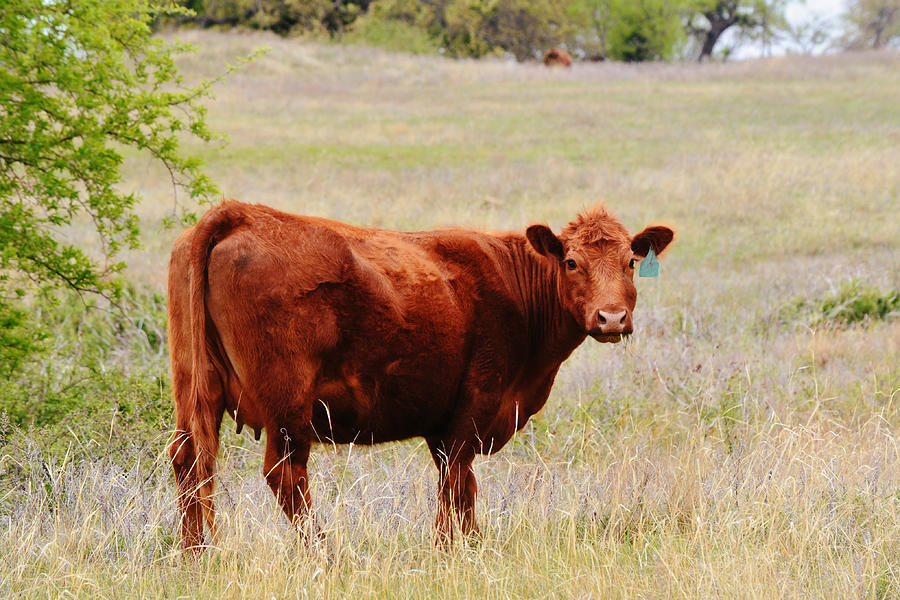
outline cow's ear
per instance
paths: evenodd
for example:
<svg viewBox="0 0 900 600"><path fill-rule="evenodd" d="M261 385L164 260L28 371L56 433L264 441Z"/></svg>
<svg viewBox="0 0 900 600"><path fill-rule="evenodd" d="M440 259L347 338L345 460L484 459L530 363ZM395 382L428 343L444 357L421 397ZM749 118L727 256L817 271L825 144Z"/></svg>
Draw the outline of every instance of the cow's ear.
<svg viewBox="0 0 900 600"><path fill-rule="evenodd" d="M526 231L526 237L534 249L541 255L561 261L564 257L565 251L562 243L554 233L546 225L531 225Z"/></svg>
<svg viewBox="0 0 900 600"><path fill-rule="evenodd" d="M659 225L654 226L649 226L632 238L631 249L637 256L646 257L651 247L656 255L660 255L673 240L675 236L675 232L670 227Z"/></svg>

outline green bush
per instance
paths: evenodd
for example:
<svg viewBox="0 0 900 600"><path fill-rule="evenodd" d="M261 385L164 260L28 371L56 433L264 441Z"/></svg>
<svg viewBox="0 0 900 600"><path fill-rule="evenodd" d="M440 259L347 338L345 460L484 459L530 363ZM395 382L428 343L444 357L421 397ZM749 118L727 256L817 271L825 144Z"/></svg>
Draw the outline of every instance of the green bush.
<svg viewBox="0 0 900 600"><path fill-rule="evenodd" d="M122 304L115 306L97 296L80 296L72 292L43 292L26 304L31 314L21 316L28 319L30 338L16 329L11 334L18 339L44 338L39 347L34 343L28 359L20 358L16 369L0 373L0 412L5 414L12 425L22 428L53 426L66 420L72 412L86 410L94 415L133 410L122 399L137 386L144 390L142 397L151 398L169 414L172 406L168 399L165 300L162 295L125 287Z"/></svg>
<svg viewBox="0 0 900 600"><path fill-rule="evenodd" d="M127 375L121 369L97 375L74 390L59 394L58 398L64 398L69 402L64 411L42 411L45 422L41 426L23 427L15 425L9 415L0 411L0 514L8 514L13 509L34 500L36 490L52 506L65 499L59 497L59 473L70 471L73 465L114 465L118 468L139 468L140 472L158 472L165 463L164 454L172 429L171 406L166 378L147 376L143 373Z"/></svg>
<svg viewBox="0 0 900 600"><path fill-rule="evenodd" d="M877 319L887 319L900 313L900 290L895 290L883 292L867 286L861 280L854 280L842 286L838 293L822 300L816 308L816 317L819 322L835 322L851 324L862 321Z"/></svg>
<svg viewBox="0 0 900 600"><path fill-rule="evenodd" d="M269 30L281 35L309 32L327 31L333 33L344 31L357 17L367 9L373 0L231 0L224 2L217 0L177 0L176 4L193 14L158 19L155 25L158 29L172 23L191 23L204 27L248 27L256 29Z"/></svg>
<svg viewBox="0 0 900 600"><path fill-rule="evenodd" d="M509 53L522 60L540 57L549 47L566 42L572 35L572 24L564 3L553 0L426 0L419 2L412 0L383 0L372 5L370 15L359 21L368 22L364 27L371 27L374 22L399 22L425 33L425 38L437 46L444 47L450 56L479 58L487 55ZM410 36L410 40L419 47L423 47L422 38Z"/></svg>
<svg viewBox="0 0 900 600"><path fill-rule="evenodd" d="M18 371L27 357L41 348L41 343L44 337L43 332L36 329L29 321L27 313L19 307L12 306L0 298L0 378L8 378Z"/></svg>
<svg viewBox="0 0 900 600"><path fill-rule="evenodd" d="M86 462L152 467L166 447L173 423L167 354L165 298L160 294L125 286L121 303L115 306L97 295L80 296L72 292L43 292L25 302L20 315L34 339L36 329L45 333L30 355L21 358L17 370L0 373L0 511L17 504L35 484L51 494L55 476L64 466ZM21 330L13 334L17 339L25 338Z"/></svg>
<svg viewBox="0 0 900 600"><path fill-rule="evenodd" d="M667 59L671 58L678 44L684 37L681 20L682 10L679 4L662 0L612 0L611 5L611 14L607 36L607 54L611 59L632 62Z"/></svg>
<svg viewBox="0 0 900 600"><path fill-rule="evenodd" d="M798 299L779 311L779 319L783 322L800 322L815 327L831 324L848 325L876 320L887 320L900 316L900 289L881 291L870 286L861 280L855 279L843 284L836 292L816 300Z"/></svg>
<svg viewBox="0 0 900 600"><path fill-rule="evenodd" d="M352 30L341 39L345 43L375 47L397 52L404 52L416 54L436 54L441 46L440 40L429 35L426 30L400 20L387 20L368 15L357 20L354 24Z"/></svg>

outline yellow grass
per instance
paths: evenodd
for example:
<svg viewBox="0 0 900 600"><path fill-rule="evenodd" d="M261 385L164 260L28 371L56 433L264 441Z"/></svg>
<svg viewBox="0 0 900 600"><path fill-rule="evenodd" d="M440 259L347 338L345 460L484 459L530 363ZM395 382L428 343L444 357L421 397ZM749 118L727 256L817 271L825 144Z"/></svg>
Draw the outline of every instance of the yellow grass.
<svg viewBox="0 0 900 600"><path fill-rule="evenodd" d="M449 61L249 35L187 34L200 50L182 64L190 77L211 76L231 57L267 43L271 52L220 87L209 120L231 137L225 148L197 148L228 197L370 225L406 229L453 225L515 230L540 220L559 228L581 208L602 200L634 231L651 221L674 222L680 233L656 280L638 280L637 333L627 346L587 343L564 365L546 408L498 455L476 461L479 490L477 514L486 534L480 544L437 551L431 543L437 477L422 442L314 449L310 468L320 542L306 545L290 530L259 474L261 446L227 424L218 498L223 536L198 563L184 562L177 552L174 489L165 459L166 432L160 432L157 465L68 464L49 474L56 494L39 494L4 515L0 538L0 597L423 598L894 598L900 596L900 321L815 330L776 316L796 298L818 299L852 277L882 289L900 287L900 55L888 54L776 59L721 65L579 65L564 71L500 62ZM129 255L131 278L164 290L168 248L178 232L159 228L173 201L167 177L143 157L131 156L123 187L144 194L145 250Z"/></svg>

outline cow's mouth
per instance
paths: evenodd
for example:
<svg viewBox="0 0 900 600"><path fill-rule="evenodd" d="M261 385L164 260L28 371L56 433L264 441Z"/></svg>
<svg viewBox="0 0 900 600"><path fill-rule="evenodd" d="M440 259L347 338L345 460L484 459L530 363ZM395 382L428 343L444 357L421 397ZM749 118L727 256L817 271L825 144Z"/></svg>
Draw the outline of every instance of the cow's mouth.
<svg viewBox="0 0 900 600"><path fill-rule="evenodd" d="M602 343L617 343L623 340L623 339L630 334L624 333L591 333L590 336L595 340Z"/></svg>

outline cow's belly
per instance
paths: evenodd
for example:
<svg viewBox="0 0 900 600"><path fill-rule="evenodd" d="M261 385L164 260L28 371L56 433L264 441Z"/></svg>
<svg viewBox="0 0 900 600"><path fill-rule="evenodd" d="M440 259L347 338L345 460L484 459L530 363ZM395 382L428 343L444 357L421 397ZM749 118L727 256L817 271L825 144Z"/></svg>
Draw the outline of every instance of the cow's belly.
<svg viewBox="0 0 900 600"><path fill-rule="evenodd" d="M455 408L461 381L466 369L466 351L468 344L467 320L440 284L418 296L406 296L406 310L400 318L373 301L363 312L348 310L354 300L353 290L336 290L332 298L334 310L339 316L336 324L339 340L335 347L320 354L320 368L313 397L313 425L319 438L338 443L376 443L430 435L444 427Z"/></svg>
<svg viewBox="0 0 900 600"><path fill-rule="evenodd" d="M366 375L353 374L342 379L324 379L317 385L313 409L312 423L318 440L329 443L352 443L369 444L400 440L418 436L429 436L440 430L454 409L454 390L444 381L411 377L386 376L376 379Z"/></svg>

